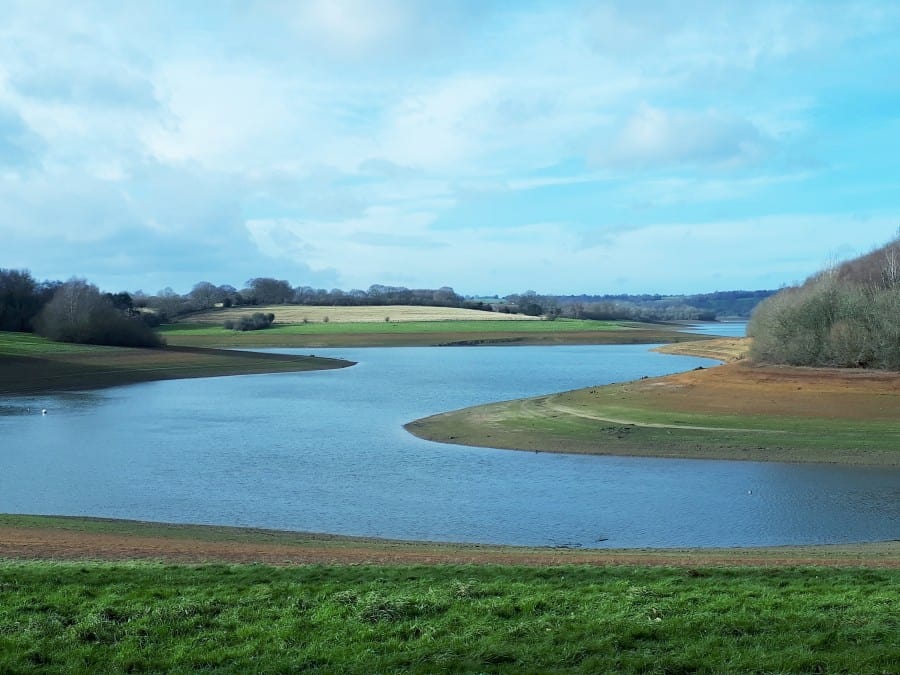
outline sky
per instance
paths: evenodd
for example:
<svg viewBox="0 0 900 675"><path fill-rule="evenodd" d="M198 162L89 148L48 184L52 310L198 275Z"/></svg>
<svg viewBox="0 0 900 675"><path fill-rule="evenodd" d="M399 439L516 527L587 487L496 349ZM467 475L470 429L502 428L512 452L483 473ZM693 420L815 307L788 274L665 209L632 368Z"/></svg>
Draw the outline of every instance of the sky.
<svg viewBox="0 0 900 675"><path fill-rule="evenodd" d="M86 278L106 291L187 292L199 280L242 287L253 276L285 279L295 286L350 290L378 284L423 288L450 286L465 295L502 295L529 290L552 294L681 293L780 288L837 261L866 252L898 235L900 215L900 2L683 1L249 0L110 1L0 0L0 268L29 269L37 279Z"/></svg>

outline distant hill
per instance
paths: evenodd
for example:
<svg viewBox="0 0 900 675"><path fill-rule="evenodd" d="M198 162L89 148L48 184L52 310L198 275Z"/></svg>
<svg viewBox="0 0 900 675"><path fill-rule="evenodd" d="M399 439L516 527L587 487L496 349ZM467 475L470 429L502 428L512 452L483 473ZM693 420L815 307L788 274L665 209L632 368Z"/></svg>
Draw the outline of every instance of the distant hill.
<svg viewBox="0 0 900 675"><path fill-rule="evenodd" d="M748 318L759 303L778 292L774 290L737 290L687 295L674 295L652 294L635 295L621 294L555 296L565 316L572 307L580 306L589 314L614 314L614 316L590 316L586 314L584 318L594 318L656 320L711 320L725 318Z"/></svg>

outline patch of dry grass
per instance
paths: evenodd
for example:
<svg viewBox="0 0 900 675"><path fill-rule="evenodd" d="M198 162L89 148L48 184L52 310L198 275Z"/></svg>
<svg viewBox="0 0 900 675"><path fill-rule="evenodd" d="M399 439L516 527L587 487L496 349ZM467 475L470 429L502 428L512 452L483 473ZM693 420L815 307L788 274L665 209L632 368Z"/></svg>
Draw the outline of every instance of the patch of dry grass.
<svg viewBox="0 0 900 675"><path fill-rule="evenodd" d="M717 338L663 345L653 350L666 354L681 355L715 359L727 363L742 360L748 356L752 339L746 338Z"/></svg>

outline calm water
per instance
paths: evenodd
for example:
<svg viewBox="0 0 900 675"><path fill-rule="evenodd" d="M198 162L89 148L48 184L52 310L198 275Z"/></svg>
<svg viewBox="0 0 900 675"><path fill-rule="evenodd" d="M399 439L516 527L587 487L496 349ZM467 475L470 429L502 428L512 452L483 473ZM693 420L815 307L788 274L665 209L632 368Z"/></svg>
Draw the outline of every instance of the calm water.
<svg viewBox="0 0 900 675"><path fill-rule="evenodd" d="M406 434L401 424L421 416L475 404L683 370L709 361L649 353L646 346L576 346L562 347L416 348L317 350L317 354L347 358L360 363L345 370L148 383L95 392L0 400L0 512L88 515L161 521L227 524L413 539L598 547L769 545L894 539L900 537L900 472L893 470L781 464L572 456L459 447L425 442Z"/></svg>
<svg viewBox="0 0 900 675"><path fill-rule="evenodd" d="M696 333L722 336L729 337L743 337L746 335L747 321L723 321L721 322L710 322L695 324L687 328L686 331Z"/></svg>

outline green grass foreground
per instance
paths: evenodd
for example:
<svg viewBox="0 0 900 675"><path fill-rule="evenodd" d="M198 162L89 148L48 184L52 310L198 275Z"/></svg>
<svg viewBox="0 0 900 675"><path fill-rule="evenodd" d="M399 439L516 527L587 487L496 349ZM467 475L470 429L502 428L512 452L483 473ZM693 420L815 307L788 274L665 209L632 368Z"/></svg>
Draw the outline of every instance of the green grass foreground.
<svg viewBox="0 0 900 675"><path fill-rule="evenodd" d="M900 573L896 570L759 569L604 567L575 566L543 568L480 566L366 567L171 566L158 564L2 562L0 566L0 672L183 672L200 670L238 672L615 672L825 672L890 673L900 669L900 617L896 605Z"/></svg>

